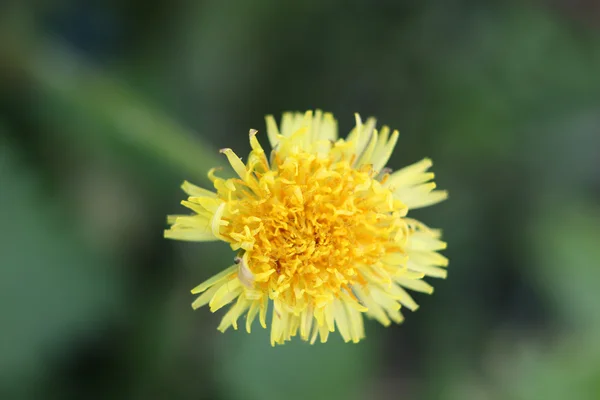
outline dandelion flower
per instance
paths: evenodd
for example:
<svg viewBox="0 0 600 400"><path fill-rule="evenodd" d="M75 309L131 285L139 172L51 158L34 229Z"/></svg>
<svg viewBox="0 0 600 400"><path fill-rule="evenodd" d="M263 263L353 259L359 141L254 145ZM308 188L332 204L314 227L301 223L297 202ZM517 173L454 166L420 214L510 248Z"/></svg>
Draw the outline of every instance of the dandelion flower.
<svg viewBox="0 0 600 400"><path fill-rule="evenodd" d="M267 314L270 307L270 339L272 345L282 344L298 334L303 341L327 341L329 333L338 330L344 341L358 342L365 336L363 314L386 326L403 321L402 306L414 311L418 306L407 290L432 294L433 288L422 279L426 276L445 278L448 260L436 251L446 248L438 231L406 216L410 210L435 204L447 198L446 191L434 190L433 173L427 171L432 164L428 158L394 172L384 168L397 142L398 133L384 126L378 132L375 119L371 118L363 123L356 114L356 124L346 139L338 139L337 124L331 113L285 113L279 127L272 116L266 116L267 135L273 150L267 155L257 139L257 130L250 130L251 151L245 164L231 149L221 149L238 177L229 179L217 178L214 169L207 173L214 186L213 192L184 181L182 187L189 197L181 204L193 211L192 215L169 215L170 229L165 231L165 238L193 241L226 241L237 253L231 266L194 288L191 293L199 295L192 304L193 309L208 305L212 313L230 304L217 329L224 332L230 327L238 329L238 320L245 314L245 328L249 332L257 316L263 328L268 328Z"/></svg>

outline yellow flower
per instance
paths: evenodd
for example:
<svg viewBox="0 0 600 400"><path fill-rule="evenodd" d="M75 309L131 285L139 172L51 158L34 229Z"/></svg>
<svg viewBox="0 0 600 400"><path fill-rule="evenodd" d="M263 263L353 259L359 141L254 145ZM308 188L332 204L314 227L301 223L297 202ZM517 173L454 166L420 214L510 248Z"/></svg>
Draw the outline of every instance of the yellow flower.
<svg viewBox="0 0 600 400"><path fill-rule="evenodd" d="M364 124L356 114L356 125L346 139L338 139L337 122L330 113L314 112L284 114L279 129L272 115L266 117L267 134L273 150L268 158L256 137L257 130L250 130L251 151L245 164L230 148L222 150L238 177L230 179L216 178L214 169L208 173L216 193L184 182L182 188L190 197L181 203L193 211L193 215L169 216L170 229L165 231L165 238L195 241L224 240L238 253L233 265L194 288L191 293L200 295L191 305L195 309L208 304L212 313L233 302L217 329L223 332L231 326L237 330L239 318L246 313L246 329L249 333L257 314L263 328L267 328L267 310L272 302L270 334L272 345L281 344L299 334L302 340L314 343L317 337L324 343L336 326L345 342L357 342L364 337L363 314L386 325L403 322L402 306L414 311L419 307L405 289L432 294L433 288L423 280L424 276L445 278L448 259L436 252L447 246L440 238L440 232L406 216L409 210L435 204L447 198L447 192L434 190L433 173L427 172L432 163L426 159L392 173L384 168L398 139L398 132L385 127L377 132L375 119L370 118Z"/></svg>

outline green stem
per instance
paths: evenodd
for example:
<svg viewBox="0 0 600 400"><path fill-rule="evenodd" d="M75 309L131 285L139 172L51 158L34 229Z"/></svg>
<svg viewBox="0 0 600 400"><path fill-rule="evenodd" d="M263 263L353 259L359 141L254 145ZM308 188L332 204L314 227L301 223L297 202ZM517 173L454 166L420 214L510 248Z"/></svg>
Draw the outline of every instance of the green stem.
<svg viewBox="0 0 600 400"><path fill-rule="evenodd" d="M57 104L63 105L58 110L61 120L71 122L85 120L84 127L99 126L103 129L87 129L77 133L83 135L98 135L125 143L153 155L158 161L167 163L194 179L206 179L206 172L212 167L223 165L223 160L219 157L217 151L204 144L198 136L143 101L121 84L92 66L72 51L54 40L42 46L25 58L25 71L33 81L40 95L44 96L53 107L53 112Z"/></svg>

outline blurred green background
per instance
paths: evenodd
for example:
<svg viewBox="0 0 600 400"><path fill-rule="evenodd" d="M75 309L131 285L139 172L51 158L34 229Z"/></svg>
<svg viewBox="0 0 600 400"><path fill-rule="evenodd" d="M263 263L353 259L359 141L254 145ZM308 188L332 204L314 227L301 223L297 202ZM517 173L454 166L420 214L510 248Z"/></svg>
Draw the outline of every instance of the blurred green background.
<svg viewBox="0 0 600 400"><path fill-rule="evenodd" d="M62 399L407 399L482 400L493 399L600 400L600 7L596 1L467 1L328 1L56 0L1 3L0 17L0 399ZM426 223L444 230L451 271L446 281L436 281L434 296L416 295L422 307L401 325L386 329L369 321L366 340L357 345L344 344L336 333L326 345L291 344L271 349L265 330L216 332L220 314L192 310L190 289L232 262L232 254L225 244L178 243L162 239L167 214L181 212L179 184L185 179L207 185L206 169L224 162L217 149L231 146L240 155L248 154L248 128L264 129L264 114L317 108L334 112L344 133L353 126L353 112L376 116L402 133L390 165L393 169L431 156L439 187L450 190L449 201L414 214Z"/></svg>

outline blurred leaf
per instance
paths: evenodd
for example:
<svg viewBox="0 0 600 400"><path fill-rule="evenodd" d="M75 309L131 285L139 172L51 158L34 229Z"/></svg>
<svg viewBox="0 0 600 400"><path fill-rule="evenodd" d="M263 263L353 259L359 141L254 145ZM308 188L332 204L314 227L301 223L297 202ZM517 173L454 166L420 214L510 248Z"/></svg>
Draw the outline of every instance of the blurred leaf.
<svg viewBox="0 0 600 400"><path fill-rule="evenodd" d="M116 310L121 292L116 271L99 255L87 250L63 222L53 204L53 200L45 195L35 175L18 162L14 149L0 134L0 211L3 228L0 234L0 290L3 299L0 305L2 336L0 343L0 383L6 383L18 376L38 373L50 357L61 355L63 347L75 338L93 332L98 323Z"/></svg>
<svg viewBox="0 0 600 400"><path fill-rule="evenodd" d="M596 206L582 202L579 198L549 191L537 205L537 211L530 226L522 232L523 250L527 251L524 264L532 267L524 272L531 281L543 290L551 308L557 311L555 321L560 327L559 331L540 331L541 335L522 332L498 334L500 346L489 353L488 368L491 373L494 393L503 393L505 398L528 400L597 399L600 395L600 347L597 339L600 335L600 314L598 310L597 284L600 280L600 270L597 263L600 258L600 213Z"/></svg>
<svg viewBox="0 0 600 400"><path fill-rule="evenodd" d="M158 161L163 162L185 173L187 178L205 180L208 169L223 164L223 158L218 156L218 152L205 145L198 136L184 128L158 110L145 103L125 87L89 64L74 52L56 41L46 41L30 53L25 66L37 86L38 94L36 111L44 118L50 118L62 129L77 135L74 139L81 140L92 140L105 145L114 142L122 143L149 154Z"/></svg>
<svg viewBox="0 0 600 400"><path fill-rule="evenodd" d="M215 376L228 398L244 400L286 400L305 399L326 400L343 399L347 400L369 398L367 382L373 378L378 349L376 345L377 337L373 330L382 328L367 325L368 337L359 344L343 343L337 332L331 334L327 343L310 345L297 339L282 346L271 347L268 332L255 323L251 335L243 331L226 332L217 342L215 349L218 360Z"/></svg>
<svg viewBox="0 0 600 400"><path fill-rule="evenodd" d="M434 110L437 114L430 118L430 132L439 131L446 154L473 154L482 151L491 156L514 159L514 152L519 150L523 136L533 134L539 147L540 132L531 130L531 121L552 120L557 112L564 114L588 106L596 106L600 100L600 76L597 72L600 64L600 48L597 35L583 31L577 32L557 15L538 7L509 7L497 9L474 7L468 10L460 29L447 35L440 35L438 29L429 29L424 36L434 35L436 50L426 54L432 58L425 63L431 70L427 80L435 99ZM441 15L432 8L433 22L440 18L448 24L456 17L450 13ZM418 46L429 44L420 42Z"/></svg>
<svg viewBox="0 0 600 400"><path fill-rule="evenodd" d="M561 193L571 193L573 197L585 197L586 188L592 186L600 176L598 153L600 146L600 136L597 131L600 124L600 95L598 101L594 104L565 112L556 113L552 116L545 116L530 128L538 132L544 132L543 145L538 136L533 136L523 141L522 151L531 177L532 192L543 191L546 197L553 197Z"/></svg>
<svg viewBox="0 0 600 400"><path fill-rule="evenodd" d="M596 206L564 195L546 197L546 201L540 204L531 227L526 232L526 248L531 250L532 269L528 273L529 278L544 290L547 298L557 312L556 317L561 328L552 346L530 338L515 345L514 341L507 343L497 356L504 360L493 367L497 378L510 394L510 398L520 399L561 400L567 398L596 400L600 395L600 345L597 339L600 335L600 316L597 286L600 281L600 270L597 263L600 258L600 212Z"/></svg>
<svg viewBox="0 0 600 400"><path fill-rule="evenodd" d="M523 332L505 333L500 338L502 343L488 355L487 373L494 385L487 385L498 393L504 393L504 398L519 400L561 400L569 398L580 400L594 400L600 398L600 343L597 339L599 332L589 331L584 333L571 332L553 339L552 342L540 340L538 336L528 335Z"/></svg>
<svg viewBox="0 0 600 400"><path fill-rule="evenodd" d="M598 282L600 282L600 270L599 266L600 254L600 210L595 206L566 198L558 198L540 207L538 216L529 233L534 259L533 268L529 276L537 282L545 291L549 299L560 313L561 319L579 327L595 327L600 335L600 310L598 306Z"/></svg>
<svg viewBox="0 0 600 400"><path fill-rule="evenodd" d="M507 371L515 380L508 385L510 398L526 400L561 400L569 398L581 400L592 400L600 398L600 347L596 336L586 338L572 337L549 351L538 346L522 347L514 359L510 361L510 366Z"/></svg>

